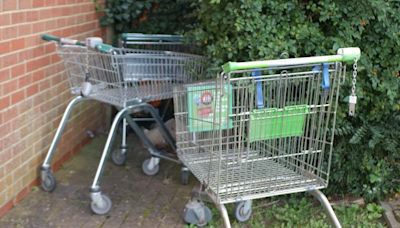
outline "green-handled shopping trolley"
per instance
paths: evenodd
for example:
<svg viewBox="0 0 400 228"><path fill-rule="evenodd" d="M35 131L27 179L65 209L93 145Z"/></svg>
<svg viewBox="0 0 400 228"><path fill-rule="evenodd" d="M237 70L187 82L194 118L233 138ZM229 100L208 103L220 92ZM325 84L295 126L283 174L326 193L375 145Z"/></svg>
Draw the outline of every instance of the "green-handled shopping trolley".
<svg viewBox="0 0 400 228"><path fill-rule="evenodd" d="M338 50L337 55L247 62L229 62L223 66L223 71L217 80L200 83L182 85L175 89L174 100L175 107L177 154L184 164L195 175L202 185L202 189L217 206L221 213L226 227L231 227L224 203L236 203L234 214L238 221L247 221L252 213L251 201L255 199L300 192L309 192L321 202L335 226L340 227L338 219L324 194L318 190L328 186L337 106L340 86L344 80L346 69L346 63L356 63L360 56L360 48L343 48ZM184 216L186 222L204 226L211 218L211 211L198 199L193 199L186 205Z"/></svg>

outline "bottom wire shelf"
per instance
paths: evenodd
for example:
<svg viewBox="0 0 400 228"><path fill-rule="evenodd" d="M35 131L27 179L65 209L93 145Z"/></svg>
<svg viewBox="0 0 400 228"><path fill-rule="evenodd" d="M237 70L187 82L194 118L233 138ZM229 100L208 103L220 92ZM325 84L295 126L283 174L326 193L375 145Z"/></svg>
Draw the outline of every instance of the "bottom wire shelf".
<svg viewBox="0 0 400 228"><path fill-rule="evenodd" d="M114 87L104 84L97 84L92 86L91 92L88 96L89 98L120 107L124 107L135 104L143 102L148 102L152 101L165 99L172 98L174 84L161 84L159 85L143 85L132 87L124 88ZM81 87L71 88L71 92L74 94L80 94Z"/></svg>
<svg viewBox="0 0 400 228"><path fill-rule="evenodd" d="M229 203L241 200L255 199L306 191L324 188L327 186L327 181L308 171L302 166L294 164L294 160L290 160L289 156L284 159L272 159L266 156L261 156L258 151L237 151L229 150L221 153L221 159L218 159L219 153L210 159L210 154L205 151L184 153L178 150L178 156L189 169L207 188L211 194L218 203Z"/></svg>

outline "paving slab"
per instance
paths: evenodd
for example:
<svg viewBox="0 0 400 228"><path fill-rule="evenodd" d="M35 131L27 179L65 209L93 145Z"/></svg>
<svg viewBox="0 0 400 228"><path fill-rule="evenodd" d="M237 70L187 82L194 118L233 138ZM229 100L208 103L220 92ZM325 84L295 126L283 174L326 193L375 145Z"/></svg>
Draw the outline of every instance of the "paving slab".
<svg viewBox="0 0 400 228"><path fill-rule="evenodd" d="M51 227L100 227L104 228L127 227L184 227L181 217L182 211L194 185L198 183L192 176L189 185L180 185L180 166L172 162L162 160L160 164L160 172L155 176L150 177L143 174L141 168L143 160L149 157L148 152L134 136L130 135L128 139L131 145L129 149L125 166L115 166L111 161L107 162L101 184L102 192L110 196L113 202L112 211L107 215L99 216L92 213L89 206L90 202L89 189L100 158L106 137L98 136L79 153L63 165L59 171L55 173L58 185L55 191L51 193L43 192L39 187L33 187L31 193L0 220L0 227L38 227L42 228Z"/></svg>

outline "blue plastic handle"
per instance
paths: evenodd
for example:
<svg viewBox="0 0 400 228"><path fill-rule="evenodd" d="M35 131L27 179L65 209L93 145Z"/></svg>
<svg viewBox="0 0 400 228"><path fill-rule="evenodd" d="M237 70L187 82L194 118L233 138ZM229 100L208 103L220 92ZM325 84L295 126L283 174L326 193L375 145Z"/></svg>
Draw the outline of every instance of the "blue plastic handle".
<svg viewBox="0 0 400 228"><path fill-rule="evenodd" d="M256 90L257 108L260 109L264 108L264 106L262 84L259 80L261 79L259 78L254 80L256 81ZM256 77L261 76L261 71L259 70L254 70L256 71L252 71L251 74L252 77Z"/></svg>
<svg viewBox="0 0 400 228"><path fill-rule="evenodd" d="M329 66L331 64L327 63L322 63L322 79L321 86L324 90L328 90L330 87L330 83ZM319 73L321 68L320 65L317 65L313 67L312 70L314 73Z"/></svg>
<svg viewBox="0 0 400 228"><path fill-rule="evenodd" d="M322 66L323 64L322 77L322 88L325 90L329 89L330 87L329 69L329 64L327 63L323 63Z"/></svg>

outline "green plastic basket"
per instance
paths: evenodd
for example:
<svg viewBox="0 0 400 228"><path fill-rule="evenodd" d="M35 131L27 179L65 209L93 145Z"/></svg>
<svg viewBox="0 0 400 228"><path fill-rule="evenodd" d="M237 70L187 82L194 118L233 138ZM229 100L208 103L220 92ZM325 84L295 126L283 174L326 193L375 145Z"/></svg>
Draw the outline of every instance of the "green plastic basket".
<svg viewBox="0 0 400 228"><path fill-rule="evenodd" d="M302 136L304 132L304 126L306 115L309 111L308 105L296 105L294 106L287 106L282 109L272 108L261 109L253 110L250 114L250 118L249 137L251 142L270 139L287 137L294 136Z"/></svg>

